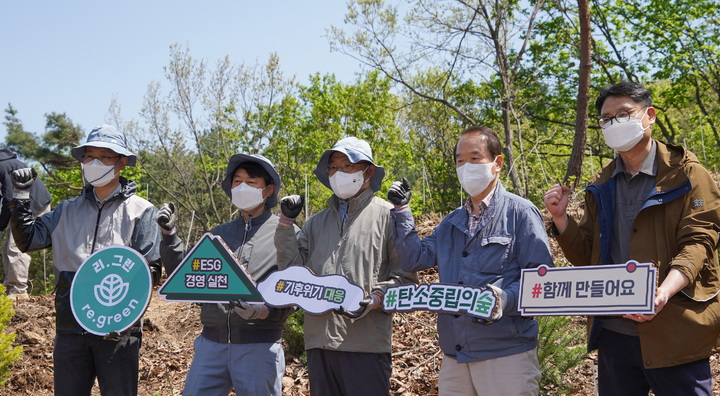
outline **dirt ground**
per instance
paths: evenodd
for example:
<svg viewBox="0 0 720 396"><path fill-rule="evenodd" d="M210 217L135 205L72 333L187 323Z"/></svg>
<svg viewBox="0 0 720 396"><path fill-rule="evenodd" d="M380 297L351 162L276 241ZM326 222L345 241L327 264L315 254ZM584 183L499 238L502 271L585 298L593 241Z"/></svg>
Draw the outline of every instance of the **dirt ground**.
<svg viewBox="0 0 720 396"><path fill-rule="evenodd" d="M160 396L180 395L193 355L193 342L201 329L198 304L167 302L154 293L145 317L143 341L140 357L139 395ZM13 374L6 385L0 389L0 395L30 395L39 396L52 395L53 384L52 348L54 333L54 312L53 295L43 295L15 303L16 312L8 327L8 331L18 334L14 344L23 346L22 359L16 362L11 370ZM435 326L435 315L423 311L394 315L392 395L437 395L437 376L443 355L439 351ZM283 382L284 395L309 395L307 370L298 357L286 353L286 370ZM566 373L566 380L573 385L573 395L594 395L594 355L588 355L581 366ZM715 394L720 396L720 358L716 355L711 358ZM428 234L438 219L430 218L417 223L421 236ZM433 271L423 271L421 275L421 282L437 282L437 274ZM555 257L560 257L561 253L555 244L551 242ZM93 395L100 395L96 386ZM552 390L546 390L545 394L553 394Z"/></svg>

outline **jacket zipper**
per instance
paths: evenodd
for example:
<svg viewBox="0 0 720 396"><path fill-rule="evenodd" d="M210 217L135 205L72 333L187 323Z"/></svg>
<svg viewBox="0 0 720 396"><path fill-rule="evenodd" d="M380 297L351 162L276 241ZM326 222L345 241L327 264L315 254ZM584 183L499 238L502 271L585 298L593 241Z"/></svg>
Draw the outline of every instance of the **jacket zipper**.
<svg viewBox="0 0 720 396"><path fill-rule="evenodd" d="M106 202L103 202L99 208L98 209L98 213L96 221L94 234L93 237L93 241L91 249L91 254L94 253L98 231L99 225L100 222L102 209L103 209Z"/></svg>
<svg viewBox="0 0 720 396"><path fill-rule="evenodd" d="M253 220L251 216L245 224L242 243L241 244L240 250L238 254L238 260L242 259L241 258L248 231L252 229L251 221ZM227 344L231 343L231 321L232 307L228 305L227 324Z"/></svg>

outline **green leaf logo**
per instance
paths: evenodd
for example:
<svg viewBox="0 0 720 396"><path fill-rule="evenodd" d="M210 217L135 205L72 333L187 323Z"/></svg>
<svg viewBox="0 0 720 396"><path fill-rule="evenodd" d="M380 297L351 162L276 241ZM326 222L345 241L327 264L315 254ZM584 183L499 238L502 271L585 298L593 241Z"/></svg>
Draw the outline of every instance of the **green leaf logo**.
<svg viewBox="0 0 720 396"><path fill-rule="evenodd" d="M118 275L113 273L108 275L98 284L94 288L95 297L98 303L108 307L114 306L124 299L128 292L129 288L129 282L123 282L123 279Z"/></svg>

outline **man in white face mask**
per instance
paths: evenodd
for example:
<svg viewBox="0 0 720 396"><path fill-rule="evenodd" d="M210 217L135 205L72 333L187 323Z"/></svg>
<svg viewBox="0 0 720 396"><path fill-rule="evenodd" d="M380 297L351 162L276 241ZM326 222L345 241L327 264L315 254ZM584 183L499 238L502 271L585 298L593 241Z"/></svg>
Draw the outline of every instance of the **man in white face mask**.
<svg viewBox="0 0 720 396"><path fill-rule="evenodd" d="M650 92L639 83L623 82L605 88L596 100L596 107L601 116L599 122L608 145L620 154L600 171L585 192L585 211L579 223L566 212L570 195L567 187L555 185L546 192L543 203L552 216L552 229L568 260L574 265L621 264L631 259L640 262L651 262L658 267L659 279L654 301L655 315L637 314L591 318L589 349L598 349L599 395L647 395L651 388L657 395L712 395L709 356L720 349L720 268L716 250L720 228L720 192L710 174L700 165L696 156L683 147L665 143L651 138L651 127L657 119Z"/></svg>
<svg viewBox="0 0 720 396"><path fill-rule="evenodd" d="M441 284L458 284L491 290L497 299L490 321L481 321L466 313L455 315L440 314L437 321L439 342L444 355L439 377L439 395L538 395L541 374L536 353L538 325L533 318L519 316L518 305L519 280L522 269L553 265L544 225L538 209L530 202L505 190L498 178L503 164L500 141L494 131L485 127L471 127L462 132L455 150L456 173L462 187L468 195L464 205L456 209L443 219L430 236L420 240L409 205L411 194L409 182L405 179L392 183L387 198L394 204L396 245L404 270L415 271L437 267Z"/></svg>
<svg viewBox="0 0 720 396"><path fill-rule="evenodd" d="M285 362L281 338L286 319L295 310L291 308L275 308L262 304L250 304L239 300L228 303L205 303L201 304L202 331L195 341L194 357L186 379L182 395L228 395L232 388L239 395L258 395L281 396ZM212 234L220 236L256 281L261 281L278 268L274 237L279 218L269 210L277 205L277 195L281 182L280 176L270 161L262 155L235 154L229 159L222 187L234 206L240 210L239 216L210 230ZM159 209L157 221L162 230L161 257L167 272L172 273L181 262L185 254L185 246L175 232L175 206L167 202ZM300 230L296 227L290 227L291 234Z"/></svg>
<svg viewBox="0 0 720 396"><path fill-rule="evenodd" d="M87 142L72 149L71 155L82 163L83 177L88 183L83 189L81 196L63 201L52 211L36 218L29 209L28 190L35 180L36 174L33 168L18 169L12 175L15 192L11 220L13 235L18 246L23 251L32 251L52 247L54 265L57 273L55 294L56 318L56 334L53 353L55 395L89 396L96 378L102 394L125 395L137 395L139 359L142 331L140 321L117 337L103 337L88 333L76 321L70 305L70 290L77 271L82 263L95 252L113 245L128 246L143 255L150 267L154 284L158 283L161 272L159 248L160 234L154 220L157 210L150 202L136 195L136 182L121 177L120 172L127 166L135 166L136 156L128 149L124 134L112 125L105 124L95 128L88 134Z"/></svg>
<svg viewBox="0 0 720 396"><path fill-rule="evenodd" d="M373 194L380 189L385 170L374 163L369 143L350 136L339 141L322 155L314 172L319 180L334 193L327 201L329 207L309 218L296 239L291 225L302 209L302 201L298 195L283 198L281 202L282 215L275 239L278 255L278 263L281 268L291 265L305 265L318 275L341 274L364 289L367 297L361 304L361 312L353 313L342 310L322 315L305 315L304 327L311 392L313 396L388 395L390 391L392 316L381 311L382 298L388 287L418 281L415 273L403 271L394 248L392 223L389 204Z"/></svg>

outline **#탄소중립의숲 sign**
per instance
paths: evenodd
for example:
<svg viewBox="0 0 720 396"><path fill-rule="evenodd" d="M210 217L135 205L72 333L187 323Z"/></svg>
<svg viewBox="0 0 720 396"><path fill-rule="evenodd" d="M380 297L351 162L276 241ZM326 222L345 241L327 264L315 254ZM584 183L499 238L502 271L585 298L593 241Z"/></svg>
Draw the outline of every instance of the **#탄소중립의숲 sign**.
<svg viewBox="0 0 720 396"><path fill-rule="evenodd" d="M144 257L133 249L123 246L111 246L96 252L86 259L75 274L71 287L70 296L71 307L74 317L83 328L92 334L104 336L111 332L121 332L126 330L139 320L149 304L152 285L152 280L150 270Z"/></svg>
<svg viewBox="0 0 720 396"><path fill-rule="evenodd" d="M656 285L656 268L650 263L639 263L635 261L629 261L625 264L551 268L544 266L532 269L522 269L520 286L519 309L522 315L529 316L558 315L618 315L639 313L648 314L654 313L654 300Z"/></svg>
<svg viewBox="0 0 720 396"><path fill-rule="evenodd" d="M403 285L388 288L383 298L383 309L387 312L404 312L416 310L426 310L431 312L455 314L466 312L470 315L484 319L490 318L496 304L497 298L490 289L438 283L431 284Z"/></svg>

